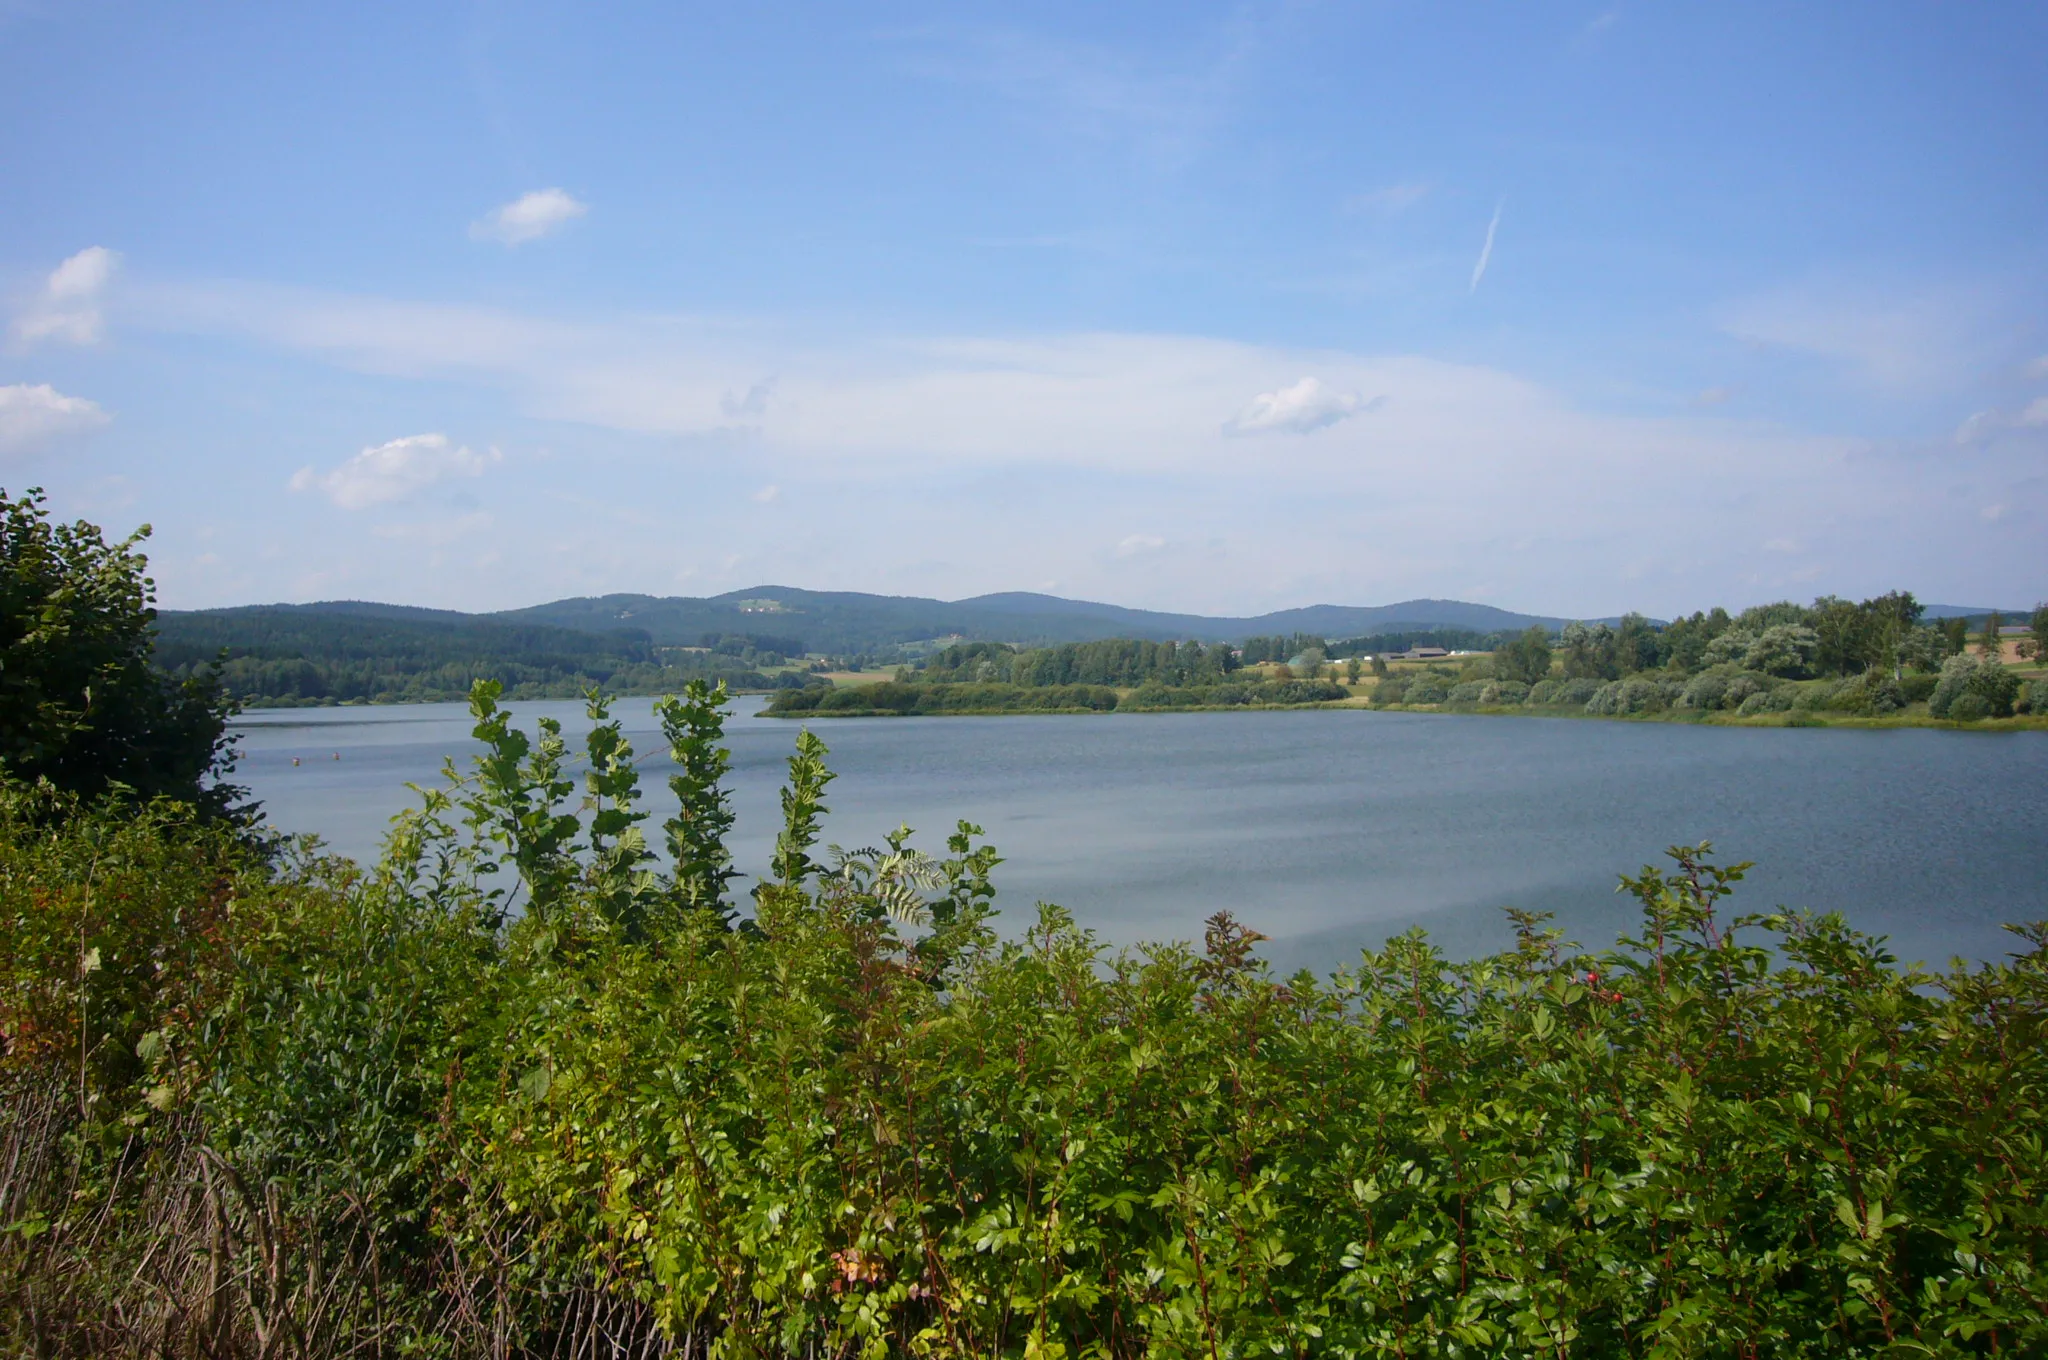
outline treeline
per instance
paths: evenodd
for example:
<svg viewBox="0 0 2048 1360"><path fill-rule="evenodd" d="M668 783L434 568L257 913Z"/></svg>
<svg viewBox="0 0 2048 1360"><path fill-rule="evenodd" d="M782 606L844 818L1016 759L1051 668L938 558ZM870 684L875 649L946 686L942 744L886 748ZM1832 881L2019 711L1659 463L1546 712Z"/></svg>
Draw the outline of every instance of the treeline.
<svg viewBox="0 0 2048 1360"><path fill-rule="evenodd" d="M1288 663L1304 658L1338 660L1406 651L1416 647L1432 646L1450 650L1489 650L1511 634L1450 628L1429 629L1384 632L1332 641L1316 634L1302 632L1248 638L1239 650L1239 660L1246 664L1271 662Z"/></svg>
<svg viewBox="0 0 2048 1360"><path fill-rule="evenodd" d="M1027 687L1087 685L1127 687L1155 683L1177 687L1218 682L1240 667L1240 661L1227 644L1111 639L1021 650L998 643L962 643L933 653L915 674L924 684L996 683Z"/></svg>
<svg viewBox="0 0 2048 1360"><path fill-rule="evenodd" d="M902 716L962 713L1162 711L1171 709L1288 706L1328 702L1349 697L1345 687L1327 680L1291 679L1222 681L1169 685L1156 679L1127 691L1099 684L1022 685L998 682L921 683L901 680L834 689L821 685L779 690L763 711L769 716Z"/></svg>
<svg viewBox="0 0 2048 1360"><path fill-rule="evenodd" d="M1962 618L1923 623L1923 609L1909 593L1897 592L1858 602L1825 596L1806 606L1784 601L1735 613L1716 608L1658 626L1639 615L1624 616L1617 625L1569 623L1555 637L1539 627L1505 641L1488 656L1389 676L1372 691L1375 705L1544 706L1618 717L1672 711L1886 716L1920 705L1933 718L1966 722L2048 711L2048 680L2022 678L2003 662L2002 617L1992 614L1974 637ZM2039 661L2048 627L2048 609L2037 609L2021 654Z"/></svg>
<svg viewBox="0 0 2048 1360"><path fill-rule="evenodd" d="M758 668L779 665L802 645L794 640L729 634L707 637L704 650L655 646L643 630L618 629L603 633L460 618L407 618L400 614L260 608L164 614L156 622L158 663L178 678L217 674L224 691L245 705L257 707L364 702L448 701L464 699L478 680L492 681L513 698L575 697L594 687L621 694L651 694L675 690L696 677L723 682L733 689L769 689L779 683Z"/></svg>
<svg viewBox="0 0 2048 1360"><path fill-rule="evenodd" d="M862 716L961 713L1140 710L1308 704L1347 698L1344 687L1321 678L1247 674L1236 651L1226 644L1112 639L1022 650L997 643L962 643L932 653L919 669L902 668L894 681L835 689L822 681L778 692L765 711L772 716Z"/></svg>

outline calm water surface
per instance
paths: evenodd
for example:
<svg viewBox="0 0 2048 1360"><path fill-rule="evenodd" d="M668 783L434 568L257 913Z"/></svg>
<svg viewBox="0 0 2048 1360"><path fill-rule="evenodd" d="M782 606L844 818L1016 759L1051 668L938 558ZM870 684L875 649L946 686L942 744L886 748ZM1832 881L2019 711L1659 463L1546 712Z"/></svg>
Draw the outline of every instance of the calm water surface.
<svg viewBox="0 0 2048 1360"><path fill-rule="evenodd" d="M1727 858L1757 861L1737 905L1840 910L1911 959L1999 958L2013 942L2000 922L2048 917L2048 734L1714 728L1584 721L1349 711L845 720L815 725L833 753L826 840L857 847L908 821L935 852L956 818L977 821L1006 858L997 879L1009 929L1028 924L1034 900L1059 901L1110 942L1199 937L1202 918L1225 906L1274 939L1263 951L1279 966L1329 969L1416 923L1458 953L1496 948L1508 938L1502 906L1552 910L1576 939L1603 945L1635 922L1613 883L1674 843L1710 839ZM452 704L256 712L240 719L241 774L279 828L319 834L335 851L373 858L390 816L414 799L405 783L436 783L443 758L474 753L465 709ZM797 727L756 715L762 700L747 698L727 728L734 764L738 868L764 870L778 819L776 793ZM648 699L616 705L638 750L662 750ZM588 726L578 702L511 704L523 725L553 713L573 735ZM668 813L665 752L642 761L654 822Z"/></svg>

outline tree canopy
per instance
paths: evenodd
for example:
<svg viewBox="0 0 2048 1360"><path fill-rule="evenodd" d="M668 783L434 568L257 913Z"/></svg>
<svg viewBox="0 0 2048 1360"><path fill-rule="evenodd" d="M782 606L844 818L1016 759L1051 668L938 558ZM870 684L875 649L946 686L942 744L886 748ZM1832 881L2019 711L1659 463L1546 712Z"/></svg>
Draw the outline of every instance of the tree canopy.
<svg viewBox="0 0 2048 1360"><path fill-rule="evenodd" d="M109 542L95 525L53 523L38 488L15 499L0 489L0 767L17 780L46 780L61 790L93 797L119 785L145 797L166 795L212 808L225 808L237 791L215 782L233 763L224 728L233 707L208 669L173 678L153 665L154 586L138 546L150 532L146 525L119 542Z"/></svg>

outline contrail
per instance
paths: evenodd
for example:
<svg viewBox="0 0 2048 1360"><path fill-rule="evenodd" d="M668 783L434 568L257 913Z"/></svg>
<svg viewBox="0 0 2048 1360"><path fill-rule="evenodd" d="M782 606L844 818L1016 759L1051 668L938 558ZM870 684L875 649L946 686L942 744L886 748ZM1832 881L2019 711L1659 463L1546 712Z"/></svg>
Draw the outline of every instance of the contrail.
<svg viewBox="0 0 2048 1360"><path fill-rule="evenodd" d="M1504 198L1497 206L1488 227L1482 249L1473 271L1468 292L1475 292L1484 275L1489 263L1497 229L1500 223L1504 202Z"/></svg>

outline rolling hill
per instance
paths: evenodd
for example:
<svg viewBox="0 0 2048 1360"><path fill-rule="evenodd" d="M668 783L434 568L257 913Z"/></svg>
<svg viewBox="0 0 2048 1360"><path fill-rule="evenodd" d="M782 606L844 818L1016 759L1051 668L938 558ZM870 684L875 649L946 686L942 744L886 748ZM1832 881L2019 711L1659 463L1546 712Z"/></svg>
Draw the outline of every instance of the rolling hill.
<svg viewBox="0 0 2048 1360"><path fill-rule="evenodd" d="M1368 607L1318 605L1246 617L1216 617L1145 610L1025 592L991 594L954 601L763 586L707 598L618 595L572 598L486 617L593 631L643 629L657 645L696 644L706 633L764 633L803 639L810 650L838 653L872 651L925 639L949 636L1036 645L1120 637L1238 642L1249 636L1311 632L1335 639L1376 633L1451 628L1487 632L1563 623L1559 617L1525 615L1462 601L1422 600Z"/></svg>

